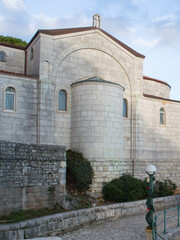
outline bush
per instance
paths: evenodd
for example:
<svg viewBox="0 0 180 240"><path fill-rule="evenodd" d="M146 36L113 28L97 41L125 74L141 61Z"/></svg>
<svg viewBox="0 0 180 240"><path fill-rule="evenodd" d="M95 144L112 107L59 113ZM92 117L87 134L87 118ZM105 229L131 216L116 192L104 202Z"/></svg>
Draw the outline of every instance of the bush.
<svg viewBox="0 0 180 240"><path fill-rule="evenodd" d="M18 38L11 37L7 36L0 35L0 42L2 42L12 44L19 46L26 47L27 46L27 42L24 41Z"/></svg>
<svg viewBox="0 0 180 240"><path fill-rule="evenodd" d="M85 191L89 189L90 185L91 183L92 185L92 180L94 173L93 175L93 170L91 164L84 158L82 154L71 150L68 150L67 153L67 184L73 186L74 189L76 189L81 192L81 191Z"/></svg>
<svg viewBox="0 0 180 240"><path fill-rule="evenodd" d="M110 201L117 202L126 202L139 200L144 198L147 196L146 187L146 183L143 181L139 179L135 178L130 175L124 175L119 178L120 179L115 179L108 183L103 186L102 192L105 199Z"/></svg>
<svg viewBox="0 0 180 240"><path fill-rule="evenodd" d="M154 188L156 196L157 197L162 197L166 196L173 195L175 190L176 190L177 186L177 185L170 180L164 180L164 182L160 181L156 181Z"/></svg>

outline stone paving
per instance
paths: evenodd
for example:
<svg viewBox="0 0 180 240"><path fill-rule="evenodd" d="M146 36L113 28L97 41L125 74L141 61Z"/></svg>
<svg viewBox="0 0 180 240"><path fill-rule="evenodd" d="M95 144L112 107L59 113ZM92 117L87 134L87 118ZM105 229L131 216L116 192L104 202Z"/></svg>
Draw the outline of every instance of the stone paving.
<svg viewBox="0 0 180 240"><path fill-rule="evenodd" d="M102 223L94 223L88 226L82 227L81 229L61 235L62 239L63 240L96 240L145 240L146 238L146 234L145 229L147 226L146 220L145 219L145 215L138 215L134 216L131 216L127 217L119 218L115 220ZM175 218L168 221L167 230L173 228L177 225L177 218ZM162 233L162 225L161 229L159 226L158 232ZM180 240L179 236L176 240Z"/></svg>
<svg viewBox="0 0 180 240"><path fill-rule="evenodd" d="M110 221L99 224L95 223L91 225L72 232L71 233L67 233L61 236L63 240L76 240L74 239L83 240L129 240L131 239L142 240L146 239L145 227L147 226L144 215L139 215L137 216L125 217L117 219L113 221Z"/></svg>

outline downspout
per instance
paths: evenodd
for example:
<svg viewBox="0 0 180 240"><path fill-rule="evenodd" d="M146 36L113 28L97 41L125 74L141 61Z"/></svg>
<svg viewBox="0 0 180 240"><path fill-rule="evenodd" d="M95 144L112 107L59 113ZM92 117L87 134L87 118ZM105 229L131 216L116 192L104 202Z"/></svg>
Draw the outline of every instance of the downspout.
<svg viewBox="0 0 180 240"><path fill-rule="evenodd" d="M41 82L39 78L37 81L37 116L36 127L37 131L36 136L37 140L35 141L37 141L37 145L41 144L40 143L40 111L41 97L40 99L41 93Z"/></svg>
<svg viewBox="0 0 180 240"><path fill-rule="evenodd" d="M28 74L27 73L27 49L25 49L25 57L24 70L24 75Z"/></svg>

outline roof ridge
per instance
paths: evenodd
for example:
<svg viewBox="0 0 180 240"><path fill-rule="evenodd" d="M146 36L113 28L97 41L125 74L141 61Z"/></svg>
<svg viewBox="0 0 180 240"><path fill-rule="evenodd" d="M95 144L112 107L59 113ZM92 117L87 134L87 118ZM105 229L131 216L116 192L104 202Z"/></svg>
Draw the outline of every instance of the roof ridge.
<svg viewBox="0 0 180 240"><path fill-rule="evenodd" d="M103 33L114 41L122 47L132 54L137 57L144 58L145 58L145 56L139 53L128 46L102 29L91 26L92 27L87 27L71 28L53 29L39 29L28 44L26 48L28 48L32 42L37 36L40 33L49 35L54 36L66 34L76 33L81 32L93 30L98 30Z"/></svg>

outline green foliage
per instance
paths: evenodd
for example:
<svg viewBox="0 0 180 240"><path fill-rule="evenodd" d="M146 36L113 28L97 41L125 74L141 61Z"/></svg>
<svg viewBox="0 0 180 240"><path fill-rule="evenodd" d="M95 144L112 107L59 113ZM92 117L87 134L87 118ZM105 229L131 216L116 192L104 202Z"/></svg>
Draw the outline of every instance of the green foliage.
<svg viewBox="0 0 180 240"><path fill-rule="evenodd" d="M83 192L89 189L90 184L92 184L92 180L94 173L93 175L93 170L91 164L84 158L82 154L74 151L68 150L67 153L67 184L73 186L73 188Z"/></svg>
<svg viewBox="0 0 180 240"><path fill-rule="evenodd" d="M177 187L177 185L170 180L168 179L169 180L164 180L164 182L160 181L156 181L154 189L155 189L155 193L157 197L161 197L173 195L173 194Z"/></svg>
<svg viewBox="0 0 180 240"><path fill-rule="evenodd" d="M110 201L117 202L126 202L139 200L144 198L147 196L146 187L146 183L143 181L139 179L135 178L130 175L124 175L119 178L120 179L115 179L108 183L103 186L103 188L102 192L105 199Z"/></svg>
<svg viewBox="0 0 180 240"><path fill-rule="evenodd" d="M0 35L0 42L7 43L19 46L26 47L27 44L28 43L18 38L11 37L7 36Z"/></svg>
<svg viewBox="0 0 180 240"><path fill-rule="evenodd" d="M12 222L17 222L22 221L28 219L39 217L47 215L56 214L54 213L62 212L62 209L61 211L58 209L51 209L46 208L42 209L36 210L31 209L27 210L21 210L12 212L10 215L6 216L4 216L0 217L0 224Z"/></svg>
<svg viewBox="0 0 180 240"><path fill-rule="evenodd" d="M111 201L114 202L123 202L134 201L147 198L148 192L147 186L147 182L133 177L130 175L123 175L118 179L114 179L108 183L106 183L103 187L102 192L105 200ZM160 181L156 181L154 188L154 192L155 192L154 196L157 197L162 197L172 195L177 187L176 184L169 180L164 180L164 182Z"/></svg>

